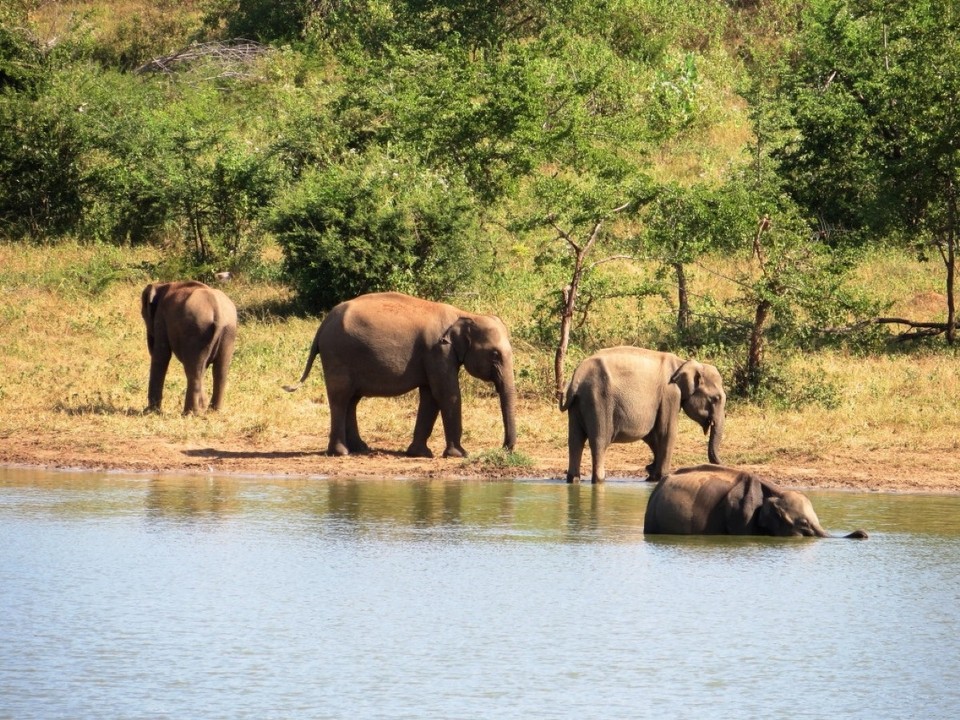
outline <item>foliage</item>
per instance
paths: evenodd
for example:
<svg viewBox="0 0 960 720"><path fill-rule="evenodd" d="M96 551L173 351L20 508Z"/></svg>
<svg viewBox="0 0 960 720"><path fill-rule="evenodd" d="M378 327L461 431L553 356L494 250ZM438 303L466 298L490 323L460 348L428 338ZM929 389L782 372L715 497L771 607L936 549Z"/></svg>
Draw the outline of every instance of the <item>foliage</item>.
<svg viewBox="0 0 960 720"><path fill-rule="evenodd" d="M82 177L79 160L83 151L79 128L81 120L74 107L70 107L57 95L42 95L34 99L27 93L5 93L0 96L0 232L8 236L38 239L63 234L77 227L82 217Z"/></svg>
<svg viewBox="0 0 960 720"><path fill-rule="evenodd" d="M394 152L415 154L420 161L442 173L460 173L482 202L493 202L514 188L517 179L530 172L534 164L536 143L530 141L529 125L536 119L534 89L530 87L523 56L499 58L485 63L472 62L459 47L451 47L436 51L406 50L386 53L381 59L364 59L362 66L347 65L341 96L334 109L350 148L361 151L370 146L390 146Z"/></svg>
<svg viewBox="0 0 960 720"><path fill-rule="evenodd" d="M38 43L27 30L27 20L26 3L22 1L6 2L0 9L0 91L11 90L18 92L33 92L43 80L45 67L44 58Z"/></svg>
<svg viewBox="0 0 960 720"><path fill-rule="evenodd" d="M394 290L441 299L470 279L483 265L476 206L462 178L444 176L421 165L374 148L364 154L348 155L342 162L309 172L278 202L269 223L285 252L285 269L303 302L314 309L325 309L364 292Z"/></svg>
<svg viewBox="0 0 960 720"><path fill-rule="evenodd" d="M209 0L206 4L203 20L205 26L214 32L225 37L241 37L259 41L292 41L301 38L313 14L321 4L315 0Z"/></svg>
<svg viewBox="0 0 960 720"><path fill-rule="evenodd" d="M955 147L960 128L955 110L960 88L960 11L955 3L944 5L927 0L893 4L877 0L823 0L813 3L806 17L798 53L783 75L782 92L796 139L779 150L784 176L790 179L799 201L822 218L824 226L861 230L873 236L896 234L922 247L931 244L942 257L946 271L948 317L947 336L951 342L955 328L955 279L959 231L960 151Z"/></svg>
<svg viewBox="0 0 960 720"><path fill-rule="evenodd" d="M679 342L684 346L703 342L692 331L692 309L685 268L707 253L729 251L737 248L752 229L753 218L743 211L747 203L742 186L733 182L714 187L701 183L686 187L672 181L656 188L653 198L640 214L645 227L638 243L643 254L653 259L660 265L659 276L664 277L668 271L674 274L677 290L677 333Z"/></svg>

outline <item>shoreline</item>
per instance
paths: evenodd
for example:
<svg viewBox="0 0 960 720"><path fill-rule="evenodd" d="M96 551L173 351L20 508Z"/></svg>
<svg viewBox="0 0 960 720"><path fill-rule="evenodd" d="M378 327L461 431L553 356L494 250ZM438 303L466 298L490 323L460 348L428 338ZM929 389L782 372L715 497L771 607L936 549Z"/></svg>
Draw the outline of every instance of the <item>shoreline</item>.
<svg viewBox="0 0 960 720"><path fill-rule="evenodd" d="M294 461L284 453L228 451L219 452L195 448L180 448L186 458L202 458L206 460L185 459L178 462L150 462L146 457L130 458L125 461L114 458L93 458L50 450L60 456L43 458L30 453L10 452L0 438L0 468L16 472L45 472L95 475L174 476L199 479L213 476L234 479L284 481L327 481L348 480L361 482L396 481L492 482L564 482L564 470L535 463L531 467L490 465L481 460L429 458L408 458L397 452L377 450L361 456L331 457L319 452L292 453ZM735 464L740 468L754 472L784 487L801 490L872 493L941 495L960 495L960 476L943 471L920 479L892 478L891 473L882 478L876 472L862 471L855 476L841 470L826 471L822 468L759 464ZM607 484L645 484L644 474L625 467L608 475ZM592 486L588 478L581 484Z"/></svg>

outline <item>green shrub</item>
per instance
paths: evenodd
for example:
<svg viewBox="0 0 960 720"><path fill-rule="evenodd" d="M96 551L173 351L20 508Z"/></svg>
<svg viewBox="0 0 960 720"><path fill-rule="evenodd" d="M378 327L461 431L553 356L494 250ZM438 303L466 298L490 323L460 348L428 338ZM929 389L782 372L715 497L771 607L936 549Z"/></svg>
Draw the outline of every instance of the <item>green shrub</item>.
<svg viewBox="0 0 960 720"><path fill-rule="evenodd" d="M472 197L460 180L447 178L409 161L375 150L365 156L351 155L342 163L306 173L274 212L269 224L285 254L285 270L302 302L313 309L328 309L339 302L366 292L393 290L434 298L442 297L469 279L482 262L482 253L477 241L479 222Z"/></svg>

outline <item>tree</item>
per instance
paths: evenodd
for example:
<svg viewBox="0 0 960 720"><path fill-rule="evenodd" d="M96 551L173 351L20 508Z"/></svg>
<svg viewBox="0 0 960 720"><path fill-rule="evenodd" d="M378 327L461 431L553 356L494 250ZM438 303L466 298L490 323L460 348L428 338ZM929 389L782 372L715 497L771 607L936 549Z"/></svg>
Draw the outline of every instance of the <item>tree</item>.
<svg viewBox="0 0 960 720"><path fill-rule="evenodd" d="M960 118L955 111L960 99L960 5L922 0L895 4L880 0L816 0L806 14L795 57L783 77L782 94L796 138L777 152L782 172L801 205L820 218L824 231L849 230L871 237L896 236L926 254L930 248L940 257L945 269L946 321L935 328L952 344L956 336L956 269L960 231Z"/></svg>
<svg viewBox="0 0 960 720"><path fill-rule="evenodd" d="M604 293L593 291L581 310L577 305L592 279L594 269L612 260L626 260L632 256L624 241L629 232L616 226L632 217L649 196L645 154L650 134L637 89L643 86L644 67L619 55L604 41L559 33L530 52L527 76L540 99L537 109L535 143L542 159L532 178L528 200L530 211L517 225L528 231L547 232L550 239L541 249L537 259L539 265L559 265L568 281L560 292L552 291L551 313L560 318L555 363L555 393L560 397L564 384L564 363L575 315L580 311L585 322L585 310ZM602 252L600 259L590 262L589 257ZM633 289L635 294L648 291L645 287Z"/></svg>
<svg viewBox="0 0 960 720"><path fill-rule="evenodd" d="M730 250L750 231L746 229L754 220L746 210L748 204L736 183L728 183L715 187L702 182L686 187L671 181L656 188L654 197L641 213L644 229L641 237L644 254L656 260L666 270L674 274L677 293L677 311L676 328L678 337L683 344L690 341L692 311L685 268L708 252Z"/></svg>

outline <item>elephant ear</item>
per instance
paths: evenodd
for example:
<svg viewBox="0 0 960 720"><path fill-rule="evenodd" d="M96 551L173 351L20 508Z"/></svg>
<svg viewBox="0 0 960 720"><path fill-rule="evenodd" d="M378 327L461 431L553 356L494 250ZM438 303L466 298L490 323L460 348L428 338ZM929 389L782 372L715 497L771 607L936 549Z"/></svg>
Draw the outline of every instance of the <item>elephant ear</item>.
<svg viewBox="0 0 960 720"><path fill-rule="evenodd" d="M724 512L728 534L755 534L757 530L756 514L762 505L764 500L763 483L758 477L749 473L740 473L735 480L733 486L724 499Z"/></svg>
<svg viewBox="0 0 960 720"><path fill-rule="evenodd" d="M463 363L471 342L471 334L473 326L473 321L468 318L460 318L448 328L441 338L440 345L450 345L457 359L459 364Z"/></svg>
<svg viewBox="0 0 960 720"><path fill-rule="evenodd" d="M698 362L694 360L687 360L674 372L669 381L672 384L676 384L680 389L682 398L688 398L695 392L701 382L702 372L702 365Z"/></svg>

